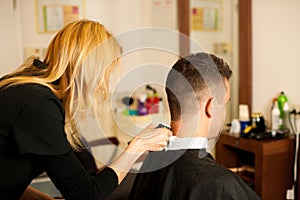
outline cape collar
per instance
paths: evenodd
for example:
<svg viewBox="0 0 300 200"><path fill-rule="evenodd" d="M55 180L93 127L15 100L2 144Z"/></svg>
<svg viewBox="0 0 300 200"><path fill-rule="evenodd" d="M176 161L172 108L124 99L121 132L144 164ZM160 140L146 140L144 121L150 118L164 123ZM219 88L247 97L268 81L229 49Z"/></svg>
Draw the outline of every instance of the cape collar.
<svg viewBox="0 0 300 200"><path fill-rule="evenodd" d="M167 147L165 148L166 152L168 150L172 150L189 149L204 149L208 148L208 140L207 138L199 137L192 137L180 138L175 136L171 136L169 139L169 141Z"/></svg>

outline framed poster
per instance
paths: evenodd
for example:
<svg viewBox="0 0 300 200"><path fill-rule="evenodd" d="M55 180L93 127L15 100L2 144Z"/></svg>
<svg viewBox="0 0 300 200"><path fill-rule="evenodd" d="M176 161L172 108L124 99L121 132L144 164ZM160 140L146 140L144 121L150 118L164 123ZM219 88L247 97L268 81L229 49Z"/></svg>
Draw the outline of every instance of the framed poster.
<svg viewBox="0 0 300 200"><path fill-rule="evenodd" d="M81 19L85 16L84 0L36 0L35 4L36 6L37 32L42 33L50 33L58 31L61 28L66 24L75 20Z"/></svg>
<svg viewBox="0 0 300 200"><path fill-rule="evenodd" d="M191 29L194 31L216 31L220 30L222 25L223 11L223 1L221 0L195 0L191 1Z"/></svg>

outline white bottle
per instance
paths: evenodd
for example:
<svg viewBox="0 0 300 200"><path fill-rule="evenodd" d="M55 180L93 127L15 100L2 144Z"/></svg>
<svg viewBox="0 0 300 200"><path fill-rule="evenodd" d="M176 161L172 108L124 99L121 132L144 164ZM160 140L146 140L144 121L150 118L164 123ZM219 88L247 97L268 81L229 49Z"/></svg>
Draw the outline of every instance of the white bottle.
<svg viewBox="0 0 300 200"><path fill-rule="evenodd" d="M282 126L282 119L280 117L280 111L278 107L278 103L276 100L274 103L274 106L272 110L272 125L271 129L274 131L279 129L280 127L281 124Z"/></svg>

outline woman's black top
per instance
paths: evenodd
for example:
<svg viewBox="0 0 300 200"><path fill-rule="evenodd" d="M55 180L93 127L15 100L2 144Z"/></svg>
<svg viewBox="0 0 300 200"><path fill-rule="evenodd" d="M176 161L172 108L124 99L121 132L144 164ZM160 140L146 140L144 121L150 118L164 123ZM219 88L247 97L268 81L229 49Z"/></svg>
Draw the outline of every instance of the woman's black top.
<svg viewBox="0 0 300 200"><path fill-rule="evenodd" d="M91 177L80 162L68 143L64 129L65 121L64 109L60 101L52 92L49 88L35 84L25 84L0 90L0 199L19 199L23 192L33 179L45 171L65 199L103 199L111 193L118 185L118 178L115 172L111 168L106 168L96 175Z"/></svg>

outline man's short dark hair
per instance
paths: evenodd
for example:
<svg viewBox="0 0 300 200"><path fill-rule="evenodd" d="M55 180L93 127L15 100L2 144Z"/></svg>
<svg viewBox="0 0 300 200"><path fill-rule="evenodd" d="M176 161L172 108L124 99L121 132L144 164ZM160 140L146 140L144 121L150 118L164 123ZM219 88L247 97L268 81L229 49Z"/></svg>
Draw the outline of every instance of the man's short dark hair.
<svg viewBox="0 0 300 200"><path fill-rule="evenodd" d="M218 77L222 77L222 84L225 79L229 80L232 74L229 65L222 59L212 54L202 52L200 53L192 54L184 58L179 59L173 66L168 74L165 87L171 115L171 120L179 120L182 115L187 115L195 113L197 110L199 101L203 100L203 97L207 97L208 93L208 84L220 82ZM207 83L207 79L212 80Z"/></svg>

